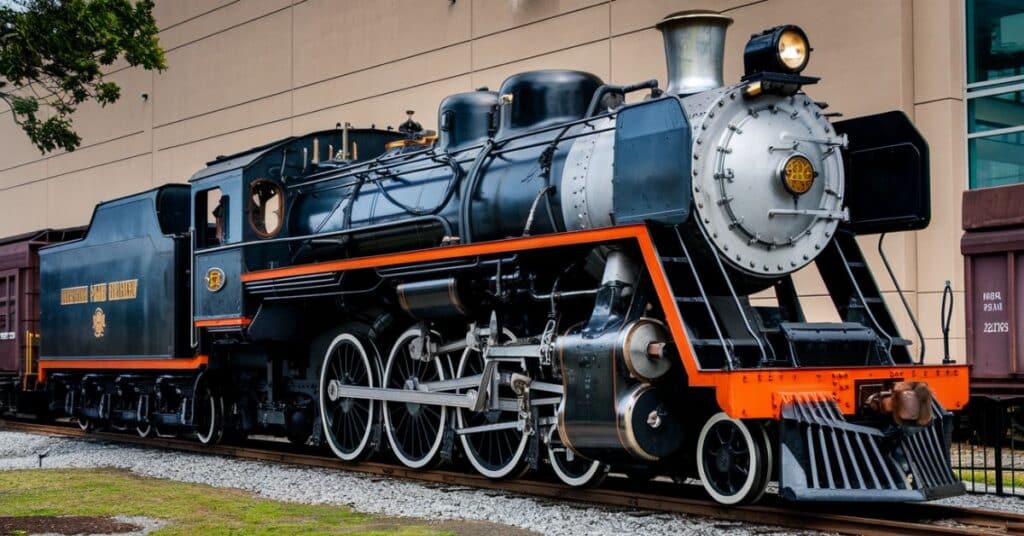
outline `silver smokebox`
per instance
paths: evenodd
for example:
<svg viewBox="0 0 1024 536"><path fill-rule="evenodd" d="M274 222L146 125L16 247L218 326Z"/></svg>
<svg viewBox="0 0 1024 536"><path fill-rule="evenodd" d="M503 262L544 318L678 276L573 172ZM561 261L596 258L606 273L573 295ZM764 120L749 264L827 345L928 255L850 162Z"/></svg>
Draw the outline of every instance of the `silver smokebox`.
<svg viewBox="0 0 1024 536"><path fill-rule="evenodd" d="M656 26L663 34L668 73L668 85L666 92L673 95L681 95L691 94L723 86L723 64L726 29L734 20L711 11L697 10L679 12L666 17Z"/></svg>

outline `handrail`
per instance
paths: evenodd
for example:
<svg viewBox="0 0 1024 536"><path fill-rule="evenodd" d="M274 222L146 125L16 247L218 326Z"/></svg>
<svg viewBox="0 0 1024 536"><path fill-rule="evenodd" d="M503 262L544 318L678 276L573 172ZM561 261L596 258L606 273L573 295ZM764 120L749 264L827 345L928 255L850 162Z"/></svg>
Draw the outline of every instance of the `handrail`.
<svg viewBox="0 0 1024 536"><path fill-rule="evenodd" d="M883 243L886 233L881 233L878 240L877 248L884 265L902 302L904 307L920 341L919 364L924 364L926 343L922 331L916 318L901 288L893 270L888 260L883 248ZM948 359L948 350L946 356Z"/></svg>
<svg viewBox="0 0 1024 536"><path fill-rule="evenodd" d="M687 263L691 272L707 311L713 327L720 341L725 358L726 367L730 370L737 368L733 358L733 347L730 341L727 341L723 334L715 315L715 313L709 300L702 281L697 271L693 258L691 257L677 226L673 226L673 230L675 234L683 252L687 259Z"/></svg>
<svg viewBox="0 0 1024 536"><path fill-rule="evenodd" d="M765 349L765 345L761 338L760 334L755 333L753 328L736 292L730 277L721 259L721 256L716 253L712 256L725 282L739 314L743 321L744 326L747 332L757 344L761 357L760 365L768 364L768 354ZM698 225L701 235L710 251L714 252L716 251L706 230L703 225ZM768 347L774 357L774 350Z"/></svg>
<svg viewBox="0 0 1024 536"><path fill-rule="evenodd" d="M894 337L883 329L874 314L860 287L838 240L833 240L833 244L841 260L846 273L850 281L853 290L856 292L857 298L860 302L874 327L887 341L886 351L889 359L889 364L895 365L895 360L892 354L892 349L894 342Z"/></svg>
<svg viewBox="0 0 1024 536"><path fill-rule="evenodd" d="M34 356L33 350L35 341L39 340L41 336L32 332L31 330L26 330L25 367L24 369L22 391L28 391L28 380L29 376L37 376L37 374L33 372Z"/></svg>

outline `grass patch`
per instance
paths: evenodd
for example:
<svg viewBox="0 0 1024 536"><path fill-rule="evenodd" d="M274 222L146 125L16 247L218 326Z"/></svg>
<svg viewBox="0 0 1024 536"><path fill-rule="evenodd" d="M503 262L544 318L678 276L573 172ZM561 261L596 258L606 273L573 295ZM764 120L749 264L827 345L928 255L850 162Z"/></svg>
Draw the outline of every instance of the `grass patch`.
<svg viewBox="0 0 1024 536"><path fill-rule="evenodd" d="M226 535L331 534L412 536L454 534L405 521L358 513L341 506L295 504L260 498L244 491L164 480L138 477L126 471L111 469L0 471L0 512L7 516L63 516L70 515L108 517L122 515L167 519L169 524L153 533L160 536L201 534Z"/></svg>
<svg viewBox="0 0 1024 536"><path fill-rule="evenodd" d="M961 469L953 471L961 481L994 487L997 481L997 476L995 470L965 469ZM1012 471L1003 471L1002 480L1004 488L1008 488L1024 489L1024 470Z"/></svg>

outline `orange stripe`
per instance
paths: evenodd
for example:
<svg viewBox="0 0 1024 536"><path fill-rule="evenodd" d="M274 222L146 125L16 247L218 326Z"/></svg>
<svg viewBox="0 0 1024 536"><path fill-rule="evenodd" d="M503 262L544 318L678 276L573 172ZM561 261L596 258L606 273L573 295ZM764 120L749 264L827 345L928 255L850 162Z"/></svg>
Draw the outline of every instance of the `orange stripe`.
<svg viewBox="0 0 1024 536"><path fill-rule="evenodd" d="M380 255L250 272L242 275L242 281L247 282L295 276L368 268L373 268L490 254L565 246L596 242L634 238L645 232L645 225L638 224L627 226L592 230L561 233L444 247L392 254Z"/></svg>
<svg viewBox="0 0 1024 536"><path fill-rule="evenodd" d="M244 282L339 271L399 265L491 254L630 239L637 241L686 373L690 386L715 388L718 405L731 417L754 419L779 419L784 397L795 393L830 393L845 414L856 412L856 382L900 379L908 381L926 381L941 404L948 409L961 409L968 401L968 368L963 365L944 365L884 367L746 369L733 371L717 370L703 371L699 369L672 291L669 285L656 248L646 226L638 224L618 227L511 239L360 258L252 272L242 275Z"/></svg>
<svg viewBox="0 0 1024 536"><path fill-rule="evenodd" d="M141 369L148 370L182 370L195 369L209 364L209 358L206 354L188 358L156 359L97 359L63 360L43 359L38 361L39 381L45 381L45 376L48 370L80 370L84 369L115 370Z"/></svg>
<svg viewBox="0 0 1024 536"><path fill-rule="evenodd" d="M224 318L214 319L196 320L193 324L197 327L214 327L237 326L247 326L252 323L252 319L245 317L239 317L235 318Z"/></svg>

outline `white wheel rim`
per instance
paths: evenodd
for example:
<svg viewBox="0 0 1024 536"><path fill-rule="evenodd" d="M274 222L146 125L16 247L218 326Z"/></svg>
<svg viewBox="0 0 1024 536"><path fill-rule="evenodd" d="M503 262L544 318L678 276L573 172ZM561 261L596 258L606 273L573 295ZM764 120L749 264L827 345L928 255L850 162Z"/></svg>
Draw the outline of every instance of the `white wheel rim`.
<svg viewBox="0 0 1024 536"><path fill-rule="evenodd" d="M761 470L761 458L748 427L740 420L731 418L723 412L719 412L706 422L700 433L697 448L697 468L704 488L717 502L729 505L736 504L744 500L748 495L758 479L758 475ZM739 430L750 453L750 469L744 483L737 492L731 495L725 495L717 491L709 482L704 463L704 447L708 434L714 425L722 421L731 421Z"/></svg>
<svg viewBox="0 0 1024 536"><path fill-rule="evenodd" d="M90 429L91 425L91 420L89 419L85 419L79 418L78 421L78 425L82 431L87 431Z"/></svg>
<svg viewBox="0 0 1024 536"><path fill-rule="evenodd" d="M353 461L360 457L368 445L373 425L376 405L375 401L370 401L366 428L356 448L349 452L344 451L336 441L327 419L327 410L325 401L327 397L327 387L325 383L331 357L336 347L343 342L351 343L356 348L366 370L369 387L374 387L373 369L364 347L357 337L347 333L343 333L334 338L326 351L321 370L320 381L319 403L322 427L329 446L336 456L345 461Z"/></svg>
<svg viewBox="0 0 1024 536"><path fill-rule="evenodd" d="M519 444L514 455L507 464L496 469L489 468L480 461L469 443L468 434L461 434L459 438L467 458L476 470L484 476L493 479L499 479L504 478L513 473L521 463L529 438L528 434L522 434ZM467 348L460 359L456 376L461 377L469 356L469 352L473 352L473 348ZM465 428L465 409L456 408L457 424L459 428ZM503 334L509 337L513 343L517 339L509 330L504 330Z"/></svg>
<svg viewBox="0 0 1024 536"><path fill-rule="evenodd" d="M144 438L149 436L151 432L151 425L147 425L143 426L136 426L136 430L139 436Z"/></svg>
<svg viewBox="0 0 1024 536"><path fill-rule="evenodd" d="M213 396L212 393L206 392L209 399L208 410L210 414L210 423L205 435L197 430L197 437L202 444L209 444L213 439L219 424L218 420L217 403L217 397Z"/></svg>
<svg viewBox="0 0 1024 536"><path fill-rule="evenodd" d="M411 459L403 454L397 445L392 425L388 403L384 401L383 410L385 425L385 429L394 454L406 466L415 469L420 469L430 464L437 455L440 449L444 434L445 427L447 423L447 408L442 406L440 413L440 423L434 440L426 455L418 459ZM407 339L421 335L420 329L412 328L403 333L392 347L383 376L382 385L386 385L389 378L398 352ZM435 357L433 361L438 373L439 379L444 380L444 371L439 359Z"/></svg>
<svg viewBox="0 0 1024 536"><path fill-rule="evenodd" d="M574 487L583 487L588 485L604 472L606 468L600 461L593 461L588 470L579 476L573 476L569 474L561 464L562 457L554 449L549 442L547 447L549 460L554 471L560 480L567 485ZM568 449L568 447L563 448Z"/></svg>

